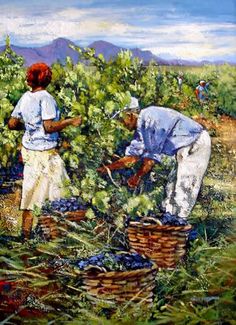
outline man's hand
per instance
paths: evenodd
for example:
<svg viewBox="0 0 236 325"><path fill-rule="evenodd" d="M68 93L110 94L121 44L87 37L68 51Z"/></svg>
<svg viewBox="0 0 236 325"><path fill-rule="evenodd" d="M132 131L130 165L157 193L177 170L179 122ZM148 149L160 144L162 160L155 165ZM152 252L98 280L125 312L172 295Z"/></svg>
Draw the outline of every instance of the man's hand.
<svg viewBox="0 0 236 325"><path fill-rule="evenodd" d="M72 118L71 123L72 126L80 126L82 122L82 117L81 116L77 116L77 117Z"/></svg>
<svg viewBox="0 0 236 325"><path fill-rule="evenodd" d="M135 188L136 187L140 184L141 178L140 176L139 178L139 176L135 174L134 176L133 174L133 176L129 178L127 182L129 187L131 188Z"/></svg>
<svg viewBox="0 0 236 325"><path fill-rule="evenodd" d="M108 173L107 172L107 168L109 167L99 167L98 169L97 167L97 172L101 173L102 174Z"/></svg>

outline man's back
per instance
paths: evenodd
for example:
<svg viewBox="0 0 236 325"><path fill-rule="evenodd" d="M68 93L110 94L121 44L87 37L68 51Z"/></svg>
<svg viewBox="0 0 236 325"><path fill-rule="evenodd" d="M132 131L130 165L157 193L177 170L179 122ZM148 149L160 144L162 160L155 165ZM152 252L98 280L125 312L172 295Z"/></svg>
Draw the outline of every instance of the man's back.
<svg viewBox="0 0 236 325"><path fill-rule="evenodd" d="M178 149L186 146L192 143L197 139L203 128L203 127L191 119L180 113L172 109L163 107L151 106L142 110L139 115L137 126L137 131L134 139L126 151L126 155L136 155L160 161L160 154L174 155Z"/></svg>
<svg viewBox="0 0 236 325"><path fill-rule="evenodd" d="M170 108L155 106L149 106L141 111L139 116L138 123L138 127L151 128L164 129L169 134L170 129L173 131L172 135L188 135L194 133L198 133L202 130L202 126L190 118Z"/></svg>

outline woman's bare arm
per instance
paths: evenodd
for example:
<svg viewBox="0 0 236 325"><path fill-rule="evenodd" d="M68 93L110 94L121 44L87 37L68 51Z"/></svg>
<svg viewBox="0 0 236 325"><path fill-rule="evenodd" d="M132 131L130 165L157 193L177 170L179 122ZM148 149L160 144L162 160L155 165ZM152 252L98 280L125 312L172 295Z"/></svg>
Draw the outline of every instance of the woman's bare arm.
<svg viewBox="0 0 236 325"><path fill-rule="evenodd" d="M20 119L13 117L11 117L8 122L8 128L11 130L23 130L25 129L24 124Z"/></svg>
<svg viewBox="0 0 236 325"><path fill-rule="evenodd" d="M82 121L82 120L81 116L78 116L78 117L61 120L60 121L46 120L43 121L44 128L47 133L59 132L68 126L77 126L81 125Z"/></svg>

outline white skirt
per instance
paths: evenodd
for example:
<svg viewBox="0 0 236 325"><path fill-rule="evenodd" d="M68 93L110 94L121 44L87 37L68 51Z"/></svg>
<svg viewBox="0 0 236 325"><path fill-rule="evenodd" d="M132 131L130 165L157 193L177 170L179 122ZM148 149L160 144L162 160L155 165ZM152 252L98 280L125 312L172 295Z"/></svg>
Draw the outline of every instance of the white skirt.
<svg viewBox="0 0 236 325"><path fill-rule="evenodd" d="M29 150L23 147L21 151L24 165L23 179L22 192L22 196L20 208L23 210L32 210L36 207L41 207L47 198L52 201L60 198L65 196L66 192L66 188L69 183L69 178L66 171L65 166L63 161L55 149L48 150L44 151L37 151Z"/></svg>

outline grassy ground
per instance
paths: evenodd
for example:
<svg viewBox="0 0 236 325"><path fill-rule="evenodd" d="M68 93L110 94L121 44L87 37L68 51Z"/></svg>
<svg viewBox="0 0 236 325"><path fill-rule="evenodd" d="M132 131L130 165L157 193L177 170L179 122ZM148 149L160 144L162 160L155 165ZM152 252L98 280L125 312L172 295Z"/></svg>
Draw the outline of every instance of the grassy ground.
<svg viewBox="0 0 236 325"><path fill-rule="evenodd" d="M1 274L5 277L16 279L19 283L30 282L32 288L55 288L49 293L43 294L37 303L43 303L50 310L40 319L22 316L18 310L16 314L1 314L0 319L5 324L124 324L140 324L235 324L233 297L235 293L235 281L232 276L235 272L235 257L233 253L234 241L230 232L233 216L233 207L235 200L235 161L236 143L234 137L236 125L235 121L224 117L219 124L215 126L212 139L213 148L211 160L197 204L193 211L191 218L199 233L199 238L191 245L186 263L177 270L170 272L159 272L156 281L155 298L153 311L145 316L145 312L141 309L118 308L115 313L110 319L106 321L107 306L94 306L81 291L76 275L72 269L63 270L63 274L46 274L38 267L58 257L62 258L85 256L95 252L120 237L121 233L110 230L102 235L94 235L94 228L90 225L78 229L69 239L47 243L32 242L24 245L17 243L13 244L1 245L0 252L3 256L0 260L2 269ZM1 196L1 232L8 235L18 235L20 230L19 193ZM54 284L59 287L52 287Z"/></svg>

